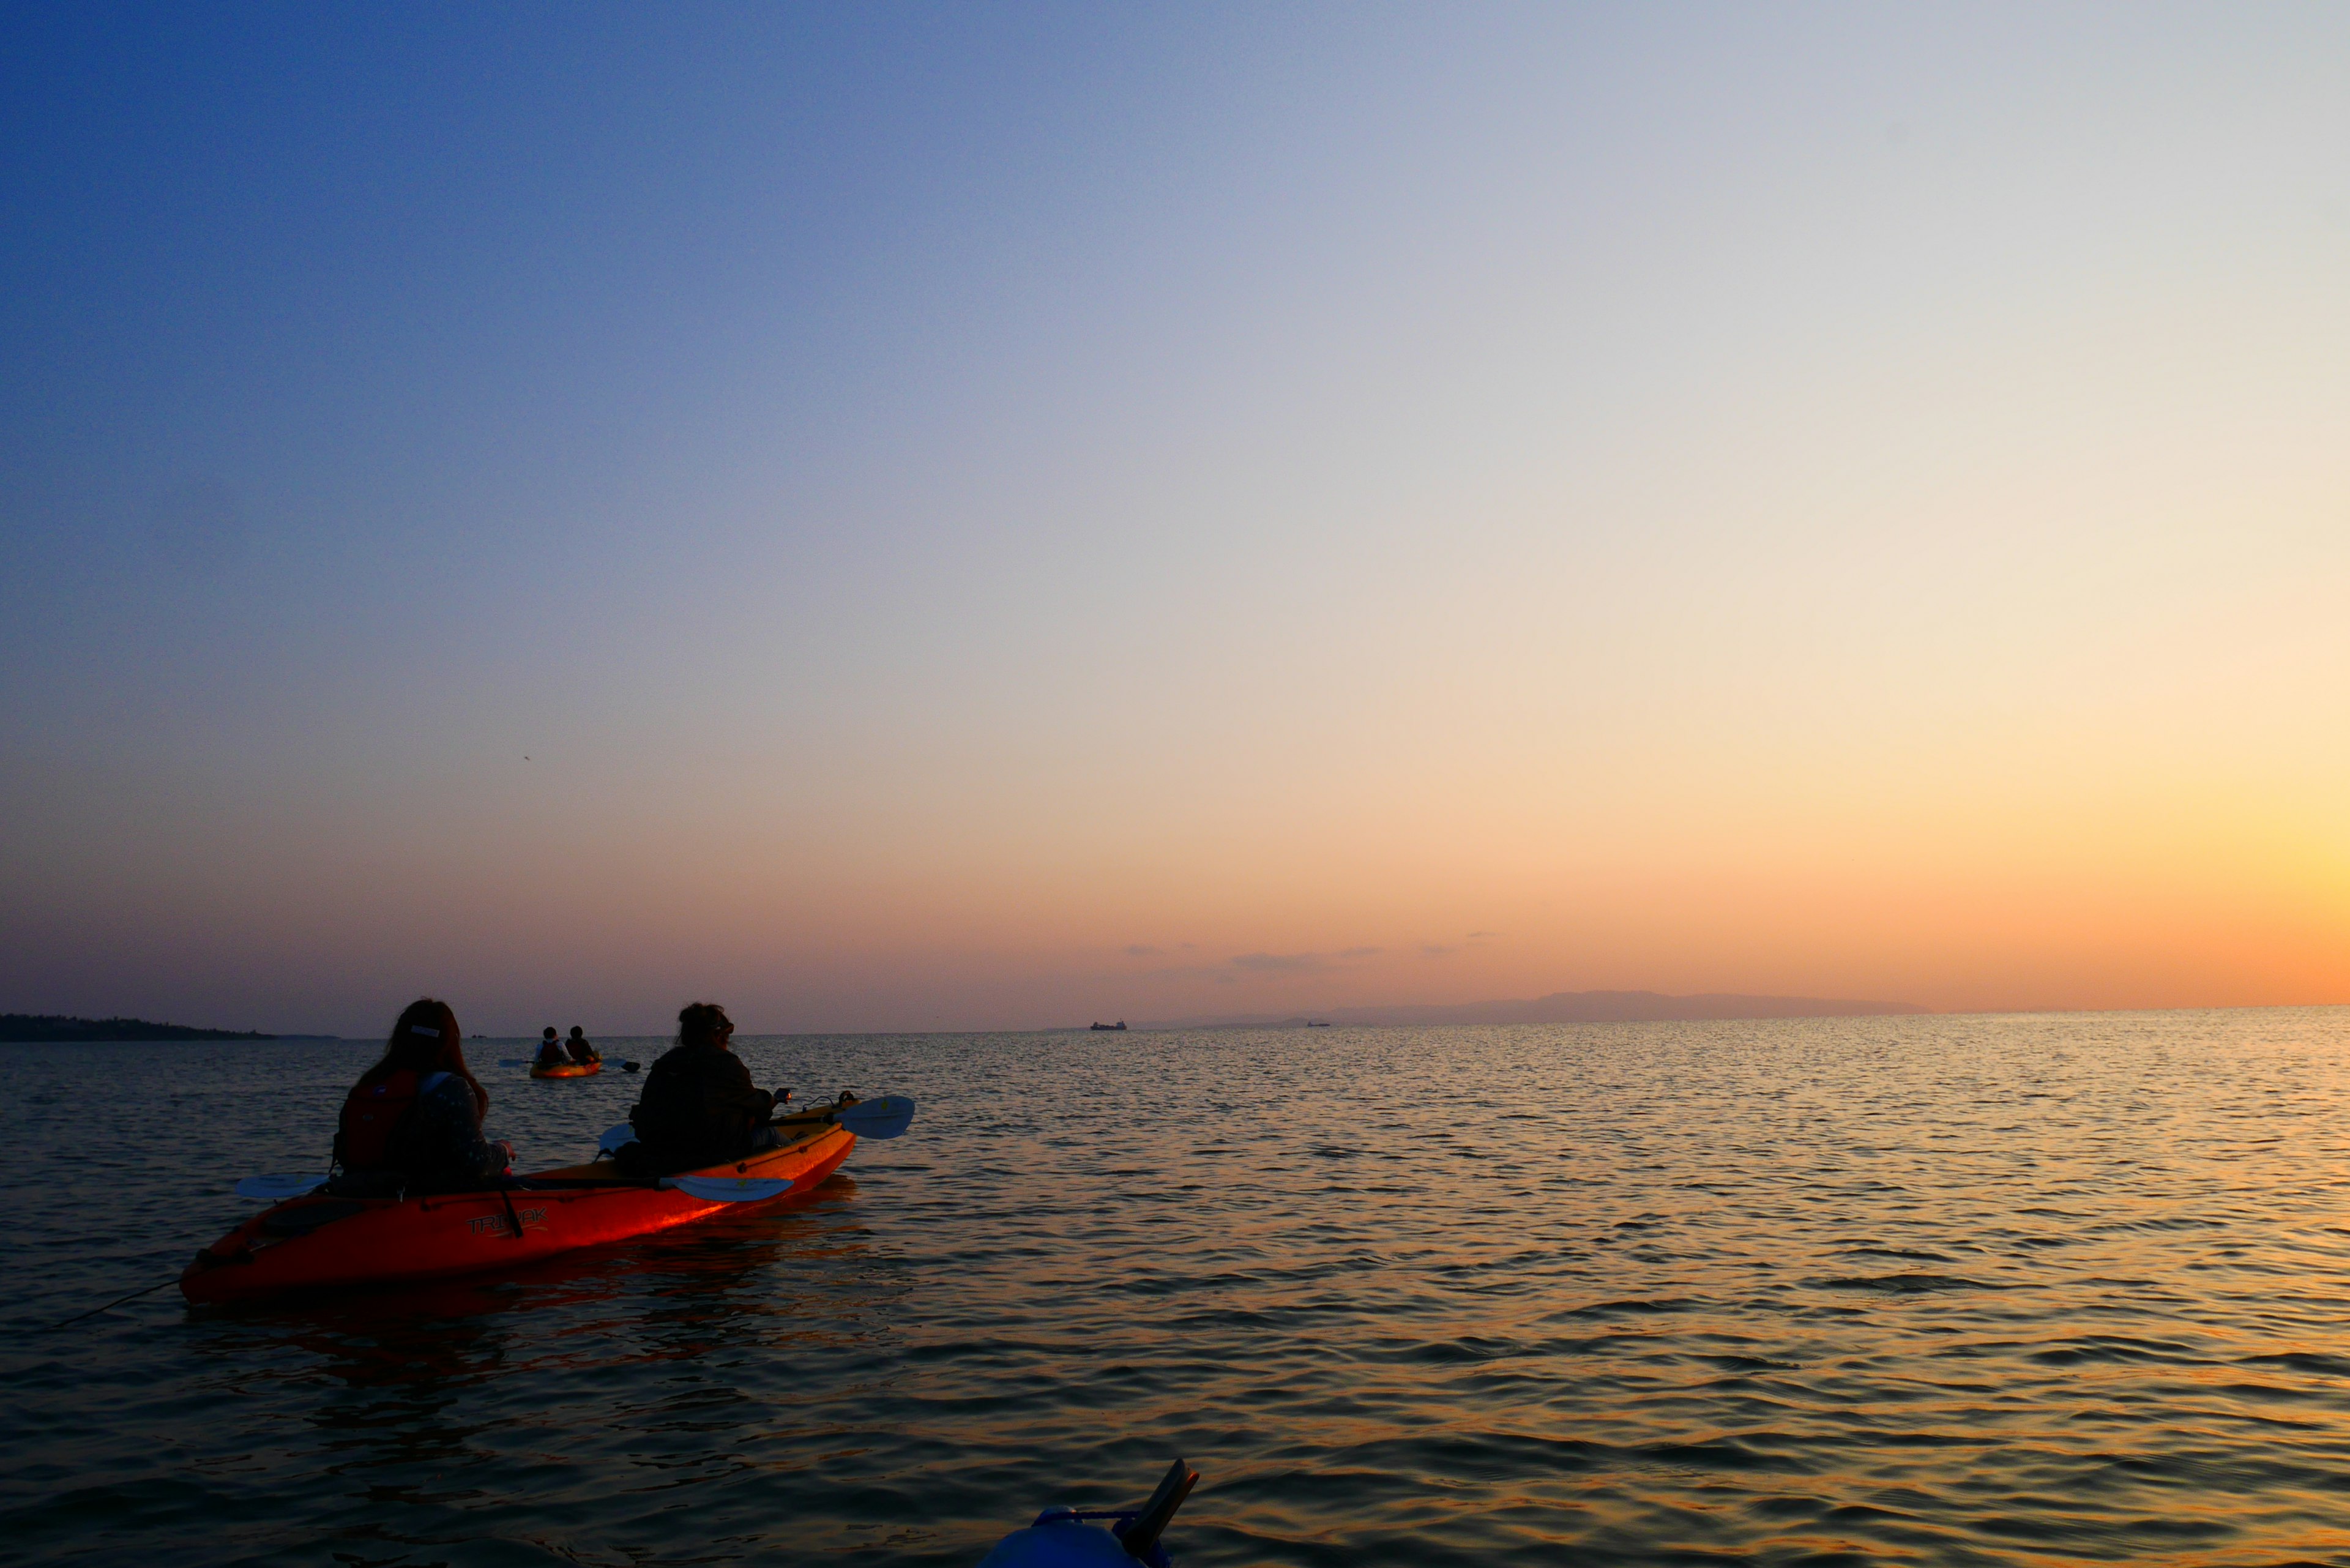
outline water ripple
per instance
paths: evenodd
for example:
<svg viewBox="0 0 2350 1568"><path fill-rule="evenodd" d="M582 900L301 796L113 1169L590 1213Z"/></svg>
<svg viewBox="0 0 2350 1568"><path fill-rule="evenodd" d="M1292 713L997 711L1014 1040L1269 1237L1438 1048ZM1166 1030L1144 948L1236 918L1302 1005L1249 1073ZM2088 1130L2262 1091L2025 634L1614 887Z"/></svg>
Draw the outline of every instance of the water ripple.
<svg viewBox="0 0 2350 1568"><path fill-rule="evenodd" d="M841 1082L921 1099L912 1136L867 1147L807 1205L552 1262L515 1277L231 1313L191 1314L160 1295L56 1335L32 1328L170 1272L238 1216L234 1175L313 1167L360 1047L13 1047L5 1145L24 1169L0 1341L14 1417L0 1438L0 1531L21 1563L668 1564L853 1560L962 1564L1045 1504L1128 1502L1178 1450L1207 1472L1175 1535L1186 1568L1238 1563L2049 1564L2158 1561L2260 1568L2350 1559L2350 1013L2287 1012L1172 1035L924 1037L743 1042L760 1081ZM494 1075L494 1128L549 1154L582 1147L624 1111L634 1080L537 1085ZM92 1127L168 1128L132 1156Z"/></svg>

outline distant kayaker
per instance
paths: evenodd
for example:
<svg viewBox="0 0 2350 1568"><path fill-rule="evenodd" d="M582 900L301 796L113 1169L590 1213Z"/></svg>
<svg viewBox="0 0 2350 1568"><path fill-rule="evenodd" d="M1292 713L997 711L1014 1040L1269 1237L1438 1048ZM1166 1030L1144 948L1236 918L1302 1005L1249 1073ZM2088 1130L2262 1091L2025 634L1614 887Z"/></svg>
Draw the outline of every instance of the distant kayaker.
<svg viewBox="0 0 2350 1568"><path fill-rule="evenodd" d="M601 1061L600 1055L586 1037L582 1027L575 1024L571 1027L567 1046L570 1060L577 1064L584 1064Z"/></svg>
<svg viewBox="0 0 2350 1568"><path fill-rule="evenodd" d="M333 1148L342 1170L335 1188L353 1197L475 1190L494 1183L515 1158L511 1144L485 1139L481 1127L490 1096L464 1063L459 1024L447 1002L427 998L413 1002L400 1013L381 1059L366 1072L346 1098Z"/></svg>
<svg viewBox="0 0 2350 1568"><path fill-rule="evenodd" d="M568 1060L553 1025L545 1027L537 1052L535 1065L541 1067L561 1066Z"/></svg>
<svg viewBox="0 0 2350 1568"><path fill-rule="evenodd" d="M678 1043L652 1064L630 1121L639 1141L622 1153L633 1163L664 1173L697 1169L738 1159L752 1150L778 1146L778 1130L767 1125L775 1106L775 1096L754 1086L746 1065L728 1049L733 1026L722 1006L696 1002L680 1012Z"/></svg>

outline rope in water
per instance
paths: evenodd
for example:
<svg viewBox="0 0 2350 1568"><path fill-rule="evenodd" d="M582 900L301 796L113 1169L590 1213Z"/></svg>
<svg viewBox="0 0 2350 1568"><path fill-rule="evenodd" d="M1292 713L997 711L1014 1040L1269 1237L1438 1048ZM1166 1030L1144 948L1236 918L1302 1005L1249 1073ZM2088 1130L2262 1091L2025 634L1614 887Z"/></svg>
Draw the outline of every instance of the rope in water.
<svg viewBox="0 0 2350 1568"><path fill-rule="evenodd" d="M176 1276L118 1298L102 1305L47 1326L48 1331L53 1331L105 1313L112 1308L177 1283Z"/></svg>

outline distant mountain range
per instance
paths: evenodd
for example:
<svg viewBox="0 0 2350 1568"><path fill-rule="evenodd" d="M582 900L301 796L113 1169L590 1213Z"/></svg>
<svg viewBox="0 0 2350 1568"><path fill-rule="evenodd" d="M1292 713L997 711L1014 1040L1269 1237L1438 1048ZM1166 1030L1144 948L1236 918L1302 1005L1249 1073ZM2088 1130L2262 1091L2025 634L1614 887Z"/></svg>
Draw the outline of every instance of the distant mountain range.
<svg viewBox="0 0 2350 1568"><path fill-rule="evenodd" d="M61 1015L6 1014L0 1014L0 1043L166 1042L176 1041L275 1040L279 1036L253 1032L222 1031L118 1017L94 1020Z"/></svg>
<svg viewBox="0 0 2350 1568"><path fill-rule="evenodd" d="M1451 1004L1339 1008L1308 1014L1284 1015L1267 1014L1197 1018L1142 1023L1139 1028L1301 1027L1310 1023L1365 1025L1421 1025L1758 1019L1926 1014L1931 1009L1903 1002L1711 993L1675 997L1648 991L1557 992L1535 999Z"/></svg>

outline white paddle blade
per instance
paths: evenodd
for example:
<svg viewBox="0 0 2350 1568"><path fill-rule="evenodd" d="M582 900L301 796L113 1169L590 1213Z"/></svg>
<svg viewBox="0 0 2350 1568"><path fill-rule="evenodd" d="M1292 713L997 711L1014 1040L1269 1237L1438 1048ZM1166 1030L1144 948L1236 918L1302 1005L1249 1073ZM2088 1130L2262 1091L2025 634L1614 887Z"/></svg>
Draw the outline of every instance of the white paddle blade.
<svg viewBox="0 0 2350 1568"><path fill-rule="evenodd" d="M837 1112L836 1118L840 1125L860 1138L885 1139L899 1137L908 1129L916 1109L915 1103L908 1096L886 1096L858 1103Z"/></svg>
<svg viewBox="0 0 2350 1568"><path fill-rule="evenodd" d="M608 1154L617 1153L620 1148L636 1140L637 1137L631 1124L623 1123L607 1129L599 1137L598 1147L601 1152Z"/></svg>
<svg viewBox="0 0 2350 1568"><path fill-rule="evenodd" d="M784 1179L769 1179L681 1176L665 1179L663 1185L706 1201L724 1203L764 1200L783 1194L790 1189L793 1182Z"/></svg>
<svg viewBox="0 0 2350 1568"><path fill-rule="evenodd" d="M329 1179L326 1176L289 1175L256 1175L240 1180L234 1189L237 1196L252 1200L276 1202L304 1196L324 1186Z"/></svg>

